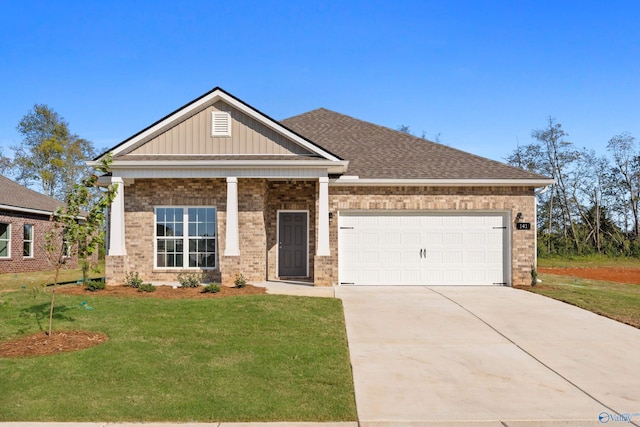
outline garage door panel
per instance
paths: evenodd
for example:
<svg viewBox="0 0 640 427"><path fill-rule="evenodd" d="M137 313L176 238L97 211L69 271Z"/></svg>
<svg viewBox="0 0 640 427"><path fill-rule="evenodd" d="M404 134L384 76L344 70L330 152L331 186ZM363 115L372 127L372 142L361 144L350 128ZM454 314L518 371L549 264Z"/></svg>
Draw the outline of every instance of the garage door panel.
<svg viewBox="0 0 640 427"><path fill-rule="evenodd" d="M339 218L339 244L338 257L340 282L368 285L390 285L394 284L423 285L487 285L506 282L506 250L508 243L506 214L470 213L447 214L443 213L397 213L393 214L341 212Z"/></svg>

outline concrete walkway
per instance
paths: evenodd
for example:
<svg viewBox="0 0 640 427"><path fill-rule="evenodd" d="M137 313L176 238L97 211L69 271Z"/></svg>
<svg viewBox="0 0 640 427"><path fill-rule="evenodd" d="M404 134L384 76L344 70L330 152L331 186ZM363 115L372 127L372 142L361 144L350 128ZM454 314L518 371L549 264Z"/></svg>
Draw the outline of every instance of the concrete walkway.
<svg viewBox="0 0 640 427"><path fill-rule="evenodd" d="M415 425L452 426L582 426L612 424L631 418L632 425L640 425L640 330L551 299L516 289L500 287L342 287L336 289L336 296L343 300L354 377L357 409L361 426Z"/></svg>

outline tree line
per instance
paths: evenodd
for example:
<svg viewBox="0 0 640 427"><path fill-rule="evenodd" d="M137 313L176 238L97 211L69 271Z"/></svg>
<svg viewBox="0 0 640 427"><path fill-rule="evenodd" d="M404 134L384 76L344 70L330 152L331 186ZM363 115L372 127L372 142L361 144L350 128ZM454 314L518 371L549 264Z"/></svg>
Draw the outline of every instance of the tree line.
<svg viewBox="0 0 640 427"><path fill-rule="evenodd" d="M539 255L576 255L601 254L612 256L629 256L640 257L640 143L630 134L625 132L614 136L607 142L605 154L578 147L567 139L568 135L560 123L549 117L546 127L531 131L532 143L517 146L505 160L511 165L553 178L556 183L546 188L537 190L537 215L538 249Z"/></svg>

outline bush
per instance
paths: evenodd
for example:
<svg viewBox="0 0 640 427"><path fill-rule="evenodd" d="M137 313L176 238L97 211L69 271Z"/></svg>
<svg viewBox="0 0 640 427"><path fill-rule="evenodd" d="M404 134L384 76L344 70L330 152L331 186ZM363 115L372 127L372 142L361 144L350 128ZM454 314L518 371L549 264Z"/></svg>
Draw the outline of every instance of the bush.
<svg viewBox="0 0 640 427"><path fill-rule="evenodd" d="M202 274L198 273L182 273L178 275L178 279L181 288L195 288L199 287L202 281Z"/></svg>
<svg viewBox="0 0 640 427"><path fill-rule="evenodd" d="M202 293L216 293L220 291L221 289L220 285L215 283L212 283L205 286L204 287L202 291Z"/></svg>
<svg viewBox="0 0 640 427"><path fill-rule="evenodd" d="M537 285L538 275L536 268L532 265L531 268L531 286L534 287Z"/></svg>
<svg viewBox="0 0 640 427"><path fill-rule="evenodd" d="M156 287L150 283L143 283L138 286L138 292L154 292L156 289Z"/></svg>
<svg viewBox="0 0 640 427"><path fill-rule="evenodd" d="M106 283L102 281L91 280L85 285L85 289L90 291L92 292L105 289L106 285Z"/></svg>
<svg viewBox="0 0 640 427"><path fill-rule="evenodd" d="M237 288L243 288L247 285L247 281L243 274L237 274L234 283Z"/></svg>
<svg viewBox="0 0 640 427"><path fill-rule="evenodd" d="M132 273L127 272L125 276L125 286L131 287L134 288L139 288L139 286L143 284L143 281L139 276L138 272L130 272Z"/></svg>

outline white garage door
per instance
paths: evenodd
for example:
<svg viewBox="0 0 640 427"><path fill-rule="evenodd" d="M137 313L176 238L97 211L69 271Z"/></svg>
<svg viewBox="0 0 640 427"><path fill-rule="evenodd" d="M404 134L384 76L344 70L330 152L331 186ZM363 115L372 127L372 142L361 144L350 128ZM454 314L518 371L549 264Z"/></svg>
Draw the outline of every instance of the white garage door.
<svg viewBox="0 0 640 427"><path fill-rule="evenodd" d="M338 243L339 280L340 284L369 285L504 285L509 284L506 258L509 234L507 213L428 213L340 212Z"/></svg>

